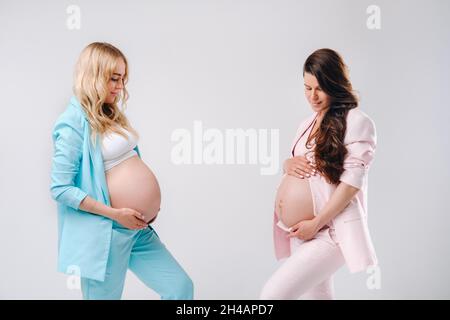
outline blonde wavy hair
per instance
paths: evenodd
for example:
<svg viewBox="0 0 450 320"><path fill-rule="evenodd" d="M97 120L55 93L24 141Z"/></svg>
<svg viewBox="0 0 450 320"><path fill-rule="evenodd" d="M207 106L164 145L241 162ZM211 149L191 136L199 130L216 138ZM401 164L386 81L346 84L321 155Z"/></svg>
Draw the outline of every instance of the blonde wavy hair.
<svg viewBox="0 0 450 320"><path fill-rule="evenodd" d="M128 138L122 129L126 129L137 137L139 137L138 133L130 124L124 112L129 95L126 89L126 84L128 81L128 63L126 57L119 49L108 43L95 42L88 45L81 53L76 65L74 77L74 86L73 91L86 113L91 129L91 140L95 146L97 134L101 136L107 133L115 132L121 135L125 138ZM109 92L108 83L122 58L126 66L123 78L123 88L113 103L104 103ZM121 107L119 108L118 103L120 99Z"/></svg>

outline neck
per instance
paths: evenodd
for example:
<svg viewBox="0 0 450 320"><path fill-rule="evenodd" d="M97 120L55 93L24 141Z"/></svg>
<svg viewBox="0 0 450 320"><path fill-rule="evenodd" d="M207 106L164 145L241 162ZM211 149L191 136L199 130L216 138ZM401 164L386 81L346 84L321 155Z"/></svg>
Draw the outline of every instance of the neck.
<svg viewBox="0 0 450 320"><path fill-rule="evenodd" d="M327 110L327 109L323 110L318 111L317 120L320 122L323 118Z"/></svg>

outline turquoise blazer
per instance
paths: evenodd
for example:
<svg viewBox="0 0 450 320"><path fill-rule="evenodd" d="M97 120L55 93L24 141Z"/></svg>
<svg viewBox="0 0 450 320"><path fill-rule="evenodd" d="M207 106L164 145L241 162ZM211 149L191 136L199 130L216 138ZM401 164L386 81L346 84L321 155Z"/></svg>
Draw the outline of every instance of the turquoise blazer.
<svg viewBox="0 0 450 320"><path fill-rule="evenodd" d="M107 186L99 135L97 137L95 146L91 143L90 134L90 126L85 112L76 98L72 97L67 108L58 118L54 126L52 136L54 151L52 160L50 193L53 199L57 201L58 223L58 271L71 274L75 273L79 276L96 280L104 281L107 263L110 250L113 220L99 215L90 213L79 209L80 202L88 195L98 201L110 206L110 200ZM138 146L134 149L141 158Z"/></svg>

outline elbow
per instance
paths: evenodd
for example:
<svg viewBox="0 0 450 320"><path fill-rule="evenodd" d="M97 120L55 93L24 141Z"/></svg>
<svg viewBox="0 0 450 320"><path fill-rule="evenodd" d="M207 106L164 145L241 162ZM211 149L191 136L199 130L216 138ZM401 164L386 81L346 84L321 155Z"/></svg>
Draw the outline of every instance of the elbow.
<svg viewBox="0 0 450 320"><path fill-rule="evenodd" d="M346 184L350 188L356 192L357 192L362 189L367 182L367 177L368 173L366 169L362 168L353 168L349 169L345 169L340 178L340 181Z"/></svg>
<svg viewBox="0 0 450 320"><path fill-rule="evenodd" d="M355 195L361 190L361 187L356 186L349 184L345 182L343 182L348 191L348 193Z"/></svg>
<svg viewBox="0 0 450 320"><path fill-rule="evenodd" d="M69 194L70 186L67 186L60 185L56 186L52 186L50 189L50 192L52 199L59 203L66 205L70 205L68 204L69 200Z"/></svg>
<svg viewBox="0 0 450 320"><path fill-rule="evenodd" d="M51 185L50 188L50 194L52 199L58 202L59 200L59 198L63 191L62 191L60 186Z"/></svg>
<svg viewBox="0 0 450 320"><path fill-rule="evenodd" d="M52 186L50 189L51 197L57 202L64 205L72 208L79 211L80 204L88 194L80 189L76 187L72 186L65 186L67 185L62 186L58 185L59 186Z"/></svg>

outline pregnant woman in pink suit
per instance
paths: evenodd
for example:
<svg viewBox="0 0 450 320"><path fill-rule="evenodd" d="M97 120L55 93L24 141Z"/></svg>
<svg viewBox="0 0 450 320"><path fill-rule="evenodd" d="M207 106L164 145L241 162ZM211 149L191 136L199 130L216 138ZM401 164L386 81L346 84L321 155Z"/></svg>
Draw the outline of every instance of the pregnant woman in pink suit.
<svg viewBox="0 0 450 320"><path fill-rule="evenodd" d="M368 228L367 219L367 177L369 167L373 159L376 146L376 134L374 122L358 107L358 100L354 94L349 80L347 68L339 54L331 49L320 49L311 54L307 59L303 68L305 95L314 113L301 123L292 146L292 157L284 162L284 174L276 195L274 218L274 242L277 259L286 258L284 262L266 283L261 293L261 299L334 299L333 274L346 263L351 273L365 270L369 266L378 264Z"/></svg>

